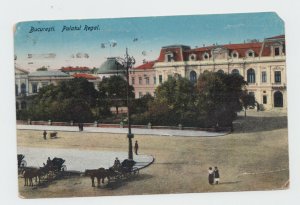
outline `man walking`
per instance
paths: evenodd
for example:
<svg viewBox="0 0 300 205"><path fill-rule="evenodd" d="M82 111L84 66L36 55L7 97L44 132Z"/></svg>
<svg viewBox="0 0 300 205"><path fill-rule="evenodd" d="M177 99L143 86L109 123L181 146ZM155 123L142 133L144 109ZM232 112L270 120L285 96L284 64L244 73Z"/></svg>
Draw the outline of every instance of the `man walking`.
<svg viewBox="0 0 300 205"><path fill-rule="evenodd" d="M44 130L43 135L44 140L48 139L46 138L47 134L46 130Z"/></svg>
<svg viewBox="0 0 300 205"><path fill-rule="evenodd" d="M139 142L135 141L134 150L135 150L135 154L138 155L138 143Z"/></svg>

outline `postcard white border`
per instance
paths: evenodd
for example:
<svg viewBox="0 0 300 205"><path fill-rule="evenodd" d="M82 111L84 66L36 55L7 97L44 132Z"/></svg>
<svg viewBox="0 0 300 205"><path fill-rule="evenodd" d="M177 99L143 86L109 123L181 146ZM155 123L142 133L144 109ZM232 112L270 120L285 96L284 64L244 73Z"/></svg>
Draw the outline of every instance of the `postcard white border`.
<svg viewBox="0 0 300 205"><path fill-rule="evenodd" d="M0 201L4 204L52 204L56 203L67 205L90 204L120 204L124 205L141 204L172 204L176 205L183 204L203 204L207 205L214 204L230 205L237 204L249 205L258 204L290 204L299 202L300 184L300 138L298 110L299 103L299 79L300 73L299 58L300 34L299 23L300 15L297 10L300 6L300 1L290 0L281 1L273 0L238 0L197 0L174 0L170 1L154 0L149 1L135 0L120 1L116 0L85 0L81 1L67 0L45 0L41 1L35 0L9 0L2 3L0 7L0 67L1 71L0 90L1 95L0 118L0 128L1 132L0 151L1 166L0 179ZM281 191L213 193L166 195L133 196L111 197L70 198L25 200L17 197L18 193L15 166L16 141L15 134L15 113L11 111L15 110L14 91L14 83L13 38L13 24L19 21L55 19L78 19L149 16L184 15L199 14L259 12L267 11L275 11L285 21L287 50L288 112L290 167L290 176L291 184L289 190Z"/></svg>

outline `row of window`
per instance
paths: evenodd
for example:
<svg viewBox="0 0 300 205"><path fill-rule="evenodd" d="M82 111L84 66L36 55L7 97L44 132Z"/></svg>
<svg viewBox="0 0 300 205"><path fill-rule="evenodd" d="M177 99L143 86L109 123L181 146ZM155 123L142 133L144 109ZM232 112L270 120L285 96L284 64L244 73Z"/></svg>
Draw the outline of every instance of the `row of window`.
<svg viewBox="0 0 300 205"><path fill-rule="evenodd" d="M248 69L247 72L247 82L250 83L255 83L256 81L255 77L255 73L254 69ZM275 71L274 74L274 79L275 83L281 83L281 71ZM266 83L267 81L267 75L266 71L262 71L261 74L261 81L262 83Z"/></svg>
<svg viewBox="0 0 300 205"><path fill-rule="evenodd" d="M32 93L38 93L38 83L33 83L31 84L32 86ZM22 83L21 86L21 94L26 94L26 87L25 83ZM15 88L16 96L20 95L19 94L19 88L16 84ZM50 83L47 82L42 82L42 87L46 86Z"/></svg>
<svg viewBox="0 0 300 205"><path fill-rule="evenodd" d="M278 91L277 90L274 94L274 107L283 107L283 96L282 92ZM265 104L269 103L268 102L268 97L267 95L263 95L262 103ZM249 92L249 94L255 96L254 92ZM265 91L264 92L265 94Z"/></svg>
<svg viewBox="0 0 300 205"><path fill-rule="evenodd" d="M169 62L173 62L174 60L174 54L172 53L167 53L165 56L166 61ZM253 58L251 57L255 57L255 52L251 49L250 49L246 51L246 57ZM281 51L280 47L275 47L273 51L274 51L274 56L279 56L281 55ZM233 58L235 59L238 58L239 58L239 53L236 51L232 51L230 55L232 59ZM209 60L210 58L210 57L209 53L205 52L202 56L202 60ZM198 60L196 54L190 54L189 56L189 60L192 61Z"/></svg>
<svg viewBox="0 0 300 205"><path fill-rule="evenodd" d="M144 77L145 79L145 84L148 85L150 84L150 77L146 77L148 76ZM143 78L142 77L138 77L138 83L139 85L143 84ZM132 77L131 80L132 85L135 85L136 81L135 83L135 77ZM153 76L153 84L156 84L156 78L157 77Z"/></svg>
<svg viewBox="0 0 300 205"><path fill-rule="evenodd" d="M250 83L254 83L256 82L255 75L255 70L251 68L247 70L247 82ZM274 74L274 79L275 83L281 83L281 71L275 71ZM197 75L195 71L191 71L189 77L191 82L195 83L197 80ZM267 73L266 71L262 71L261 76L261 81L262 83L266 83L267 81ZM238 75L240 74L238 69L234 69L233 71L232 69L232 74L236 74ZM224 73L224 71L223 70L219 70L216 72L220 73ZM203 72L207 72L209 71L205 71Z"/></svg>

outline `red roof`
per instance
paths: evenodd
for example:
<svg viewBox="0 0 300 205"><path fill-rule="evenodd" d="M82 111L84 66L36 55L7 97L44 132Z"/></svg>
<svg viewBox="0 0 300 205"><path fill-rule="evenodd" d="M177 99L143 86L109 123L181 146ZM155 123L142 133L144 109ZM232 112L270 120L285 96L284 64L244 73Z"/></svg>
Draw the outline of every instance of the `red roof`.
<svg viewBox="0 0 300 205"><path fill-rule="evenodd" d="M95 80L99 78L97 77L89 74L81 73L77 73L73 75L73 77L78 78L84 78L88 80Z"/></svg>
<svg viewBox="0 0 300 205"><path fill-rule="evenodd" d="M148 62L143 64L137 67L134 68L137 69L142 70L143 69L144 70L149 69L153 69L153 67L156 61L150 61Z"/></svg>
<svg viewBox="0 0 300 205"><path fill-rule="evenodd" d="M87 67L74 67L68 66L70 67L63 67L62 66L61 71L66 71L64 72L69 71L89 71L91 70Z"/></svg>

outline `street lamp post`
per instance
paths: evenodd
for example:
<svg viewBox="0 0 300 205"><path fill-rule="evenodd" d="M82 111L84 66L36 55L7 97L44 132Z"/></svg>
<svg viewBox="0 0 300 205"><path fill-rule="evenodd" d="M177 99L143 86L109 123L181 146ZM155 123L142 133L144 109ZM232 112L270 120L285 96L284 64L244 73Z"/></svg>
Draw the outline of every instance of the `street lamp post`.
<svg viewBox="0 0 300 205"><path fill-rule="evenodd" d="M127 84L126 88L127 104L127 114L128 128L128 132L127 136L128 140L128 158L129 160L133 160L132 142L132 138L134 138L134 134L131 131L131 127L130 110L131 112L130 108L131 102L130 104L129 87L129 72L132 68L135 63L135 60L133 56L129 56L128 54L128 50L126 47L126 53L124 58L116 58L117 63L121 64L126 70L126 76Z"/></svg>

